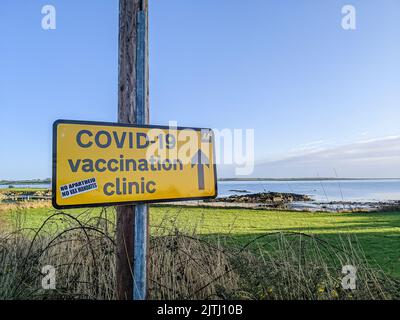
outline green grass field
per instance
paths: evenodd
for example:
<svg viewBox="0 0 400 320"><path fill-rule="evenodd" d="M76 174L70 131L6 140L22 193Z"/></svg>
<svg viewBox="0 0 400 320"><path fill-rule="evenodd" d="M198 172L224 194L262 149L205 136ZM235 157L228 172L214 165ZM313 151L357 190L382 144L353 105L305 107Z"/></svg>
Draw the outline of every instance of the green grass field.
<svg viewBox="0 0 400 320"><path fill-rule="evenodd" d="M185 229L196 229L197 233L206 236L228 237L244 244L264 233L280 231L287 232L299 232L317 236L333 243L339 242L340 237L345 238L350 235L352 240L362 248L367 259L373 265L377 264L390 275L400 278L400 212L358 213L318 213L250 210L237 209L192 208L182 207L155 206L151 208L150 224L153 226L170 221L171 225L177 225ZM55 212L53 209L25 209L23 227L38 228L48 216ZM11 226L16 216L11 212L2 212L0 216L3 224ZM83 209L66 211L75 215L81 213ZM99 209L91 209L91 215L99 215Z"/></svg>

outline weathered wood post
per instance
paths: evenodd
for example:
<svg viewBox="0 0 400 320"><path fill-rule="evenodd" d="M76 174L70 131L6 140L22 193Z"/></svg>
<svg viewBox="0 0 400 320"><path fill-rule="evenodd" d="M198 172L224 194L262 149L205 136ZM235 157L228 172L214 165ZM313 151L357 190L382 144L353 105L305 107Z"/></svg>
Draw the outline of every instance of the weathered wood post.
<svg viewBox="0 0 400 320"><path fill-rule="evenodd" d="M135 124L149 124L149 89L148 78L149 74L148 63L148 0L120 0L119 7L119 79L118 92L119 96L118 107L118 121L122 123ZM148 216L148 206L140 204L135 206L123 206L117 207L116 237L117 250L116 257L116 275L117 295L118 299L145 299L147 290L146 274L143 278L143 270L147 270ZM146 241L136 248L136 254L144 259L144 263L134 264L134 240ZM135 278L140 280L136 284L139 291L134 292L133 274L135 270ZM135 229L143 230L143 234L135 234Z"/></svg>

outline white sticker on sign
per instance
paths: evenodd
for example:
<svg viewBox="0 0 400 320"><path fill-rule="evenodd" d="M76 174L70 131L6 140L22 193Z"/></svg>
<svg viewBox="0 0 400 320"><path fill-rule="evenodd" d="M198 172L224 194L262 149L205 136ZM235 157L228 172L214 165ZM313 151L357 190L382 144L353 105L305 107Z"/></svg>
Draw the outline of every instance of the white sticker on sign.
<svg viewBox="0 0 400 320"><path fill-rule="evenodd" d="M62 198L69 198L80 194L89 192L97 189L98 188L96 180L96 178L90 178L92 179L88 179L77 182L72 183L61 186L60 189Z"/></svg>

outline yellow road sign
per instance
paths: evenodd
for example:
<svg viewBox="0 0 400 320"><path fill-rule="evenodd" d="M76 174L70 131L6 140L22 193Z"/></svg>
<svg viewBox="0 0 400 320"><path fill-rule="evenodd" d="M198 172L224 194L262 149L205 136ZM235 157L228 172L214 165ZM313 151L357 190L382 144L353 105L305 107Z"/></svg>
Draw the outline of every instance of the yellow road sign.
<svg viewBox="0 0 400 320"><path fill-rule="evenodd" d="M161 126L140 126L97 122L58 120L53 124L53 176L52 180L53 198L53 206L58 209L78 207L89 207L126 204L136 202L155 202L213 198L217 195L216 173L213 132L209 129L165 127Z"/></svg>

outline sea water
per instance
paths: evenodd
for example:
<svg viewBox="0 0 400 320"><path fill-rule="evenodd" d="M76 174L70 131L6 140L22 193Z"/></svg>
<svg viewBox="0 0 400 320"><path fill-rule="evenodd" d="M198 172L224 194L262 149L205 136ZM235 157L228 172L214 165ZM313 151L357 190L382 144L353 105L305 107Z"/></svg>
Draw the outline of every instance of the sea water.
<svg viewBox="0 0 400 320"><path fill-rule="evenodd" d="M218 182L218 193L220 197L223 196L246 194L247 193L237 191L247 191L251 193L266 192L282 192L302 194L310 196L313 200L321 202L339 201L354 202L375 202L393 200L400 200L400 179L392 180L379 179L381 180L336 180L314 181L248 181Z"/></svg>
<svg viewBox="0 0 400 320"><path fill-rule="evenodd" d="M218 197L233 195L244 195L247 193L270 192L282 192L302 194L310 196L313 200L321 202L339 201L354 202L374 202L396 200L400 200L400 179L379 179L375 180L335 180L313 181L240 181L218 182ZM15 185L12 187L21 188L50 188L50 184L27 184L23 185ZM0 188L8 188L10 185L0 185Z"/></svg>

